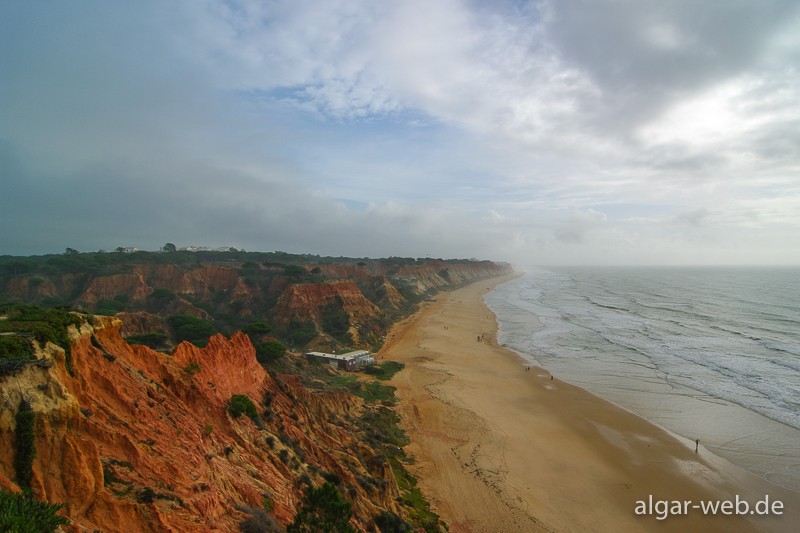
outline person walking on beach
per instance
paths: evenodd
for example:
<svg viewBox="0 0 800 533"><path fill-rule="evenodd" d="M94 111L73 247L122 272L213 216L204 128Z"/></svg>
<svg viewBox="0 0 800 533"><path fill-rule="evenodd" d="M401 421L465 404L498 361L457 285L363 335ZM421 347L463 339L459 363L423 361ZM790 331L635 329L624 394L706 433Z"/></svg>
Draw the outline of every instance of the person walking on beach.
<svg viewBox="0 0 800 533"><path fill-rule="evenodd" d="M695 453L698 453L700 439L698 437L695 441L696 446L695 451Z"/></svg>

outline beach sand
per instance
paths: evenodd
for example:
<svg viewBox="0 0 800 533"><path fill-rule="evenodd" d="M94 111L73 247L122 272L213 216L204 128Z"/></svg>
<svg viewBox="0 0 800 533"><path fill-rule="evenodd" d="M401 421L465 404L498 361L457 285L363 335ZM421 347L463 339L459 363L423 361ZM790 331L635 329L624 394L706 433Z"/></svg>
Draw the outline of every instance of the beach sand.
<svg viewBox="0 0 800 533"><path fill-rule="evenodd" d="M496 344L497 320L483 302L484 294L509 277L475 283L459 290L439 294L437 302L427 303L421 311L394 327L378 357L407 364L390 382L398 388L399 409L412 442L406 449L417 461L409 467L437 513L448 523L451 532L620 531L797 531L800 524L800 495L773 485L717 457L701 447L695 454L694 442L679 437L611 403L558 379L539 367L527 367L515 353ZM766 496L784 503L782 516L707 516L692 506L702 501L733 500L737 495L752 506ZM690 506L680 505L683 513L657 521L656 514L636 515L637 501L647 502L651 494L654 500L691 501Z"/></svg>

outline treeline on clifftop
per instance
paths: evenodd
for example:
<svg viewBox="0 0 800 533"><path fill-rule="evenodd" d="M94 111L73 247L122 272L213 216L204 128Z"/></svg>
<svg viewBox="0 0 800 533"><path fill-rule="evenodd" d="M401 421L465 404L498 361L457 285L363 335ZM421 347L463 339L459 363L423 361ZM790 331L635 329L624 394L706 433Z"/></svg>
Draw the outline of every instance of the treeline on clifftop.
<svg viewBox="0 0 800 533"><path fill-rule="evenodd" d="M179 251L166 244L163 252L125 251L80 253L71 248L64 254L21 257L0 256L0 303L31 303L50 308L66 307L100 315L120 315L125 324L121 333L131 342L147 345L155 349L168 350L185 339L201 347L213 332L228 335L260 323L269 324L270 328L249 332L262 359L269 360L279 357L283 346L298 350L308 347L330 351L351 348L378 349L391 323L414 310L419 302L443 288L451 288L510 270L507 265L475 260L389 257L381 259L334 257L280 252L210 251Z"/></svg>

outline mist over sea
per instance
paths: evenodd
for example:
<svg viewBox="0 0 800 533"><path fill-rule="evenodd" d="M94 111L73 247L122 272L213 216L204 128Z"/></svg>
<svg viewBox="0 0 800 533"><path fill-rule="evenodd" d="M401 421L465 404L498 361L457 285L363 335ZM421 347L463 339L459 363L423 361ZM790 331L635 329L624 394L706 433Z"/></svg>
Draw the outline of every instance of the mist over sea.
<svg viewBox="0 0 800 533"><path fill-rule="evenodd" d="M688 446L698 437L705 448L777 484L800 491L800 268L651 268L587 267L583 268L531 268L527 274L500 286L486 296L486 302L497 316L500 327L498 340L558 377L598 394L686 438Z"/></svg>

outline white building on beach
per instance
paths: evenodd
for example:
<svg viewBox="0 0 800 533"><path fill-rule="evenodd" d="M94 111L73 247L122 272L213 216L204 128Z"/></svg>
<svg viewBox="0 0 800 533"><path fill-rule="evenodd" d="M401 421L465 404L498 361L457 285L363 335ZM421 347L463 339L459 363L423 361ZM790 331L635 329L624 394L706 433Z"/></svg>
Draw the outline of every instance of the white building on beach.
<svg viewBox="0 0 800 533"><path fill-rule="evenodd" d="M312 351L305 354L306 358L311 359L320 360L341 370L354 371L375 363L374 353L364 350L358 350L340 354L332 354Z"/></svg>

